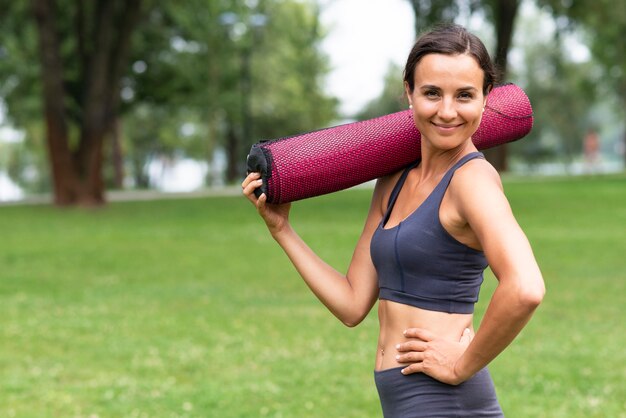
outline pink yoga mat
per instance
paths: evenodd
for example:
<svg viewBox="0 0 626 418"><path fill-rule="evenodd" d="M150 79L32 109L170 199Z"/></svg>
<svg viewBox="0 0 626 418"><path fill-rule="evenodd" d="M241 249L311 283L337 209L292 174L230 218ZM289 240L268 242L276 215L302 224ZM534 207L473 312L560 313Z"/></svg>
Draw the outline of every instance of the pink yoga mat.
<svg viewBox="0 0 626 418"><path fill-rule="evenodd" d="M345 189L392 173L417 160L421 156L420 142L421 136L414 123L411 111L407 110L376 118L269 141L262 141L253 145L248 156L247 164L249 172L262 172L263 186L256 191L259 196L261 192L266 193L269 203L283 203L321 195ZM530 132L533 123L532 108L528 98L521 88L513 84L506 84L494 88L488 96L481 124L471 139L478 149L485 149L522 138Z"/></svg>

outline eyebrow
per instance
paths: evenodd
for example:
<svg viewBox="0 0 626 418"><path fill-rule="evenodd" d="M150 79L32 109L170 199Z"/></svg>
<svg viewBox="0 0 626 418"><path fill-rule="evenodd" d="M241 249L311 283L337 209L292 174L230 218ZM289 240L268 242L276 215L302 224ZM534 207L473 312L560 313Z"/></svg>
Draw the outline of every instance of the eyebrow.
<svg viewBox="0 0 626 418"><path fill-rule="evenodd" d="M423 85L418 87L420 88L418 89L425 90L433 89L437 90L441 90L442 89L438 86L434 85ZM475 87L471 86L465 86L457 89L456 91L477 91L479 90Z"/></svg>
<svg viewBox="0 0 626 418"><path fill-rule="evenodd" d="M457 91L477 91L479 90L475 87L471 86L467 86L457 89Z"/></svg>

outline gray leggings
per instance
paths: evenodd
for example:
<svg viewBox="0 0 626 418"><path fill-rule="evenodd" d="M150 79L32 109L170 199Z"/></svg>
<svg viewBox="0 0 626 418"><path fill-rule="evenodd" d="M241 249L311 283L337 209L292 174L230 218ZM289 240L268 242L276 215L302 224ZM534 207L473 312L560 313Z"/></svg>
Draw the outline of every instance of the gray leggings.
<svg viewBox="0 0 626 418"><path fill-rule="evenodd" d="M461 418L504 417L496 397L495 389L490 375L486 367L469 380L457 386L442 383L422 373L418 373L405 376L400 371L403 367L399 367L375 372L375 381L380 399L384 418Z"/></svg>

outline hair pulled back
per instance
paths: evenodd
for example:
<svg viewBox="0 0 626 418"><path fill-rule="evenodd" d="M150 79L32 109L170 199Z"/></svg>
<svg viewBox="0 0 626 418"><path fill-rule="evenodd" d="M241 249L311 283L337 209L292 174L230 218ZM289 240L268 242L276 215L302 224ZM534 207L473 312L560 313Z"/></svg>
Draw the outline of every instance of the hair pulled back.
<svg viewBox="0 0 626 418"><path fill-rule="evenodd" d="M434 53L448 55L459 55L466 54L472 56L477 62L484 74L483 87L483 94L486 96L494 85L496 81L497 75L495 67L484 44L479 38L468 31L462 26L454 24L444 24L436 27L432 30L420 36L414 45L408 57L404 72L404 81L408 84L410 91L414 91L414 78L415 70L421 58L428 54Z"/></svg>

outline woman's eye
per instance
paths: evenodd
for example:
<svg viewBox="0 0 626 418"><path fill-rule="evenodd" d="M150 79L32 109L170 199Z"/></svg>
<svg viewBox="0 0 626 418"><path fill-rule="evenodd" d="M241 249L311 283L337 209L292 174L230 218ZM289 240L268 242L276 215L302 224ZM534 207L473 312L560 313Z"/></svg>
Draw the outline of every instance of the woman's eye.
<svg viewBox="0 0 626 418"><path fill-rule="evenodd" d="M437 96L439 95L438 92L436 90L429 90L424 93L426 97L431 98L439 97Z"/></svg>
<svg viewBox="0 0 626 418"><path fill-rule="evenodd" d="M471 93L467 92L461 92L458 96L460 99L465 100L470 100L474 97L473 96Z"/></svg>

